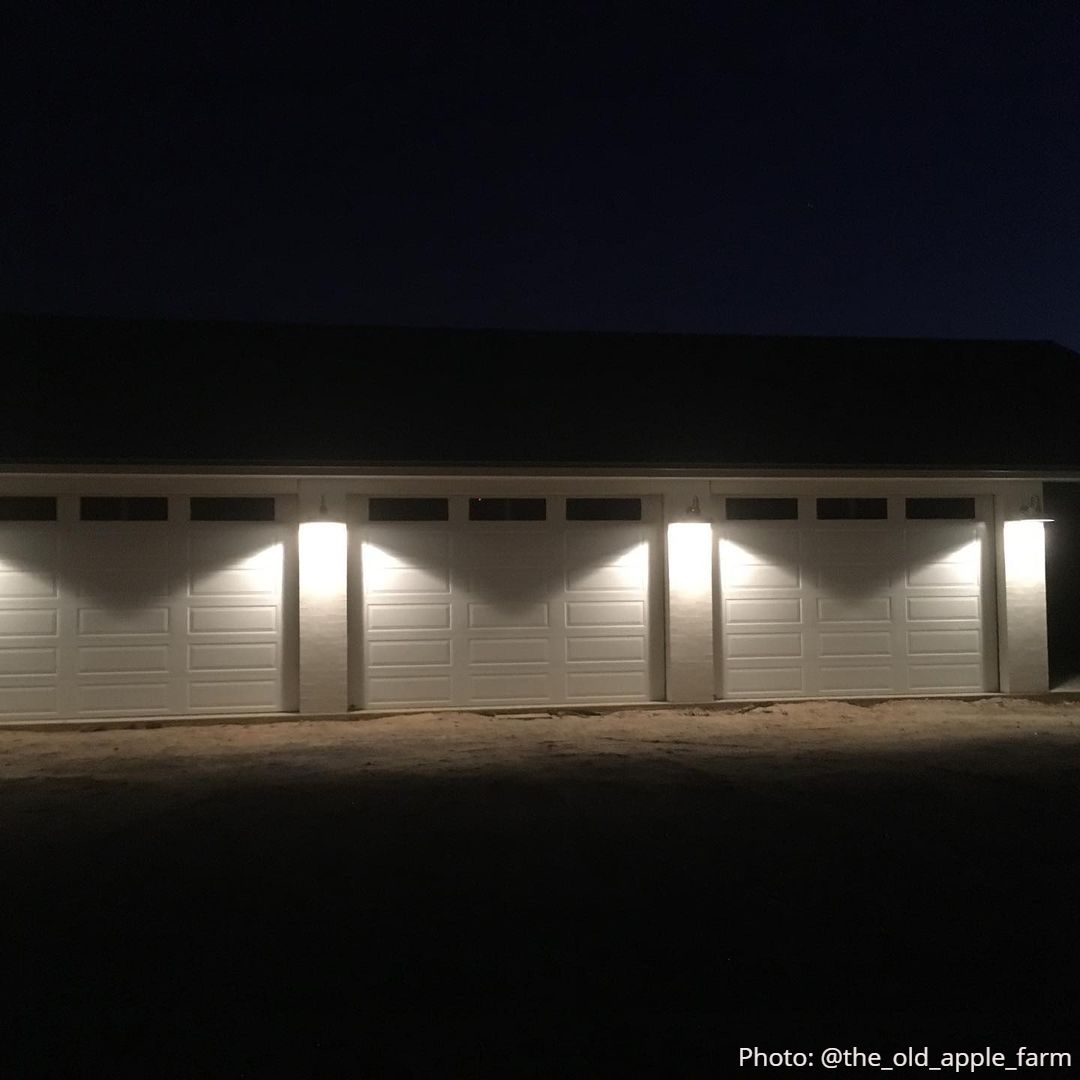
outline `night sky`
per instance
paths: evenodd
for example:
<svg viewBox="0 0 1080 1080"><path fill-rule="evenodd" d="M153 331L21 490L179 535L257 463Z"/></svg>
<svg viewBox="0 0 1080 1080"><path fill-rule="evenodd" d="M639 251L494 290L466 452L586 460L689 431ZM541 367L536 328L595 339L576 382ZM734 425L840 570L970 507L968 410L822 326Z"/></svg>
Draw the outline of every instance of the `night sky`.
<svg viewBox="0 0 1080 1080"><path fill-rule="evenodd" d="M361 5L336 23L304 8L193 11L186 5L29 5L5 32L0 311L415 326L1050 339L1080 349L1080 7L1073 3L651 4L545 3Z"/></svg>

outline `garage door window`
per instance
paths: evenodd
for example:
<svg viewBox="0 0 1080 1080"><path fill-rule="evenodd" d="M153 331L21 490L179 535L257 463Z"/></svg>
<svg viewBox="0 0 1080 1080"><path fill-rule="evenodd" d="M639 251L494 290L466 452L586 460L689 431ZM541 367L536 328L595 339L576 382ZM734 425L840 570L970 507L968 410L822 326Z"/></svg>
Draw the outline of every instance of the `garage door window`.
<svg viewBox="0 0 1080 1080"><path fill-rule="evenodd" d="M822 520L887 520L887 500L883 498L818 498L817 503L817 519Z"/></svg>
<svg viewBox="0 0 1080 1080"><path fill-rule="evenodd" d="M546 520L546 500L541 498L469 498L469 520L474 521L539 521Z"/></svg>
<svg viewBox="0 0 1080 1080"><path fill-rule="evenodd" d="M444 498L392 498L374 497L369 500L369 521L447 521L449 517L448 508L448 500Z"/></svg>
<svg viewBox="0 0 1080 1080"><path fill-rule="evenodd" d="M168 519L168 506L167 499L163 497L83 497L80 501L80 518L85 521L164 521Z"/></svg>
<svg viewBox="0 0 1080 1080"><path fill-rule="evenodd" d="M906 518L910 520L975 520L975 499L969 498L906 498Z"/></svg>
<svg viewBox="0 0 1080 1080"><path fill-rule="evenodd" d="M190 501L190 520L196 521L275 521L275 501L273 497L192 497Z"/></svg>
<svg viewBox="0 0 1080 1080"><path fill-rule="evenodd" d="M727 520L749 521L760 520L798 520L798 503L796 498L776 498L732 497L725 500Z"/></svg>
<svg viewBox="0 0 1080 1080"><path fill-rule="evenodd" d="M568 498L566 505L566 519L574 521L640 521L642 513L641 508L641 500L637 498Z"/></svg>
<svg viewBox="0 0 1080 1080"><path fill-rule="evenodd" d="M16 496L0 497L0 521L55 521L57 517L57 503L55 497Z"/></svg>

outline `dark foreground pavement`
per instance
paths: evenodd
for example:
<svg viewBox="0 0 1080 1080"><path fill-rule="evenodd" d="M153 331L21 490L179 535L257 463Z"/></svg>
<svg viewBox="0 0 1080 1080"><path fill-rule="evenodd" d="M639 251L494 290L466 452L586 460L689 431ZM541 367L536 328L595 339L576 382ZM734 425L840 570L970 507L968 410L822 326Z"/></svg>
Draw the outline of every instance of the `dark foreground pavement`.
<svg viewBox="0 0 1080 1080"><path fill-rule="evenodd" d="M1077 1050L1080 865L1079 742L1049 740L1017 770L1007 745L964 746L853 753L819 773L765 756L733 772L630 755L616 770L567 757L451 775L401 771L295 775L281 762L261 775L224 769L183 780L20 778L3 784L1 917L5 1001L0 1076L402 1076L713 1075L734 1073L738 1046L776 1050L858 1046L890 1052L909 1047ZM758 1075L792 1075L799 1070L757 1068Z"/></svg>

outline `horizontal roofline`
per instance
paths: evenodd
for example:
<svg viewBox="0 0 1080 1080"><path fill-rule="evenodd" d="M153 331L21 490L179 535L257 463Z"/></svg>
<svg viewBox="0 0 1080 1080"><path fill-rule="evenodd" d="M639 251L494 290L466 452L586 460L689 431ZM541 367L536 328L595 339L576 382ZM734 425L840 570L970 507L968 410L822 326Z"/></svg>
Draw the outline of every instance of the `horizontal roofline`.
<svg viewBox="0 0 1080 1080"><path fill-rule="evenodd" d="M429 478L566 478L718 479L798 479L987 479L1080 482L1080 469L991 469L907 466L899 467L752 465L603 465L454 463L350 464L260 463L201 463L172 461L168 462L62 462L0 463L0 477L53 476L222 476L227 477L260 476L303 479L314 478L341 479Z"/></svg>

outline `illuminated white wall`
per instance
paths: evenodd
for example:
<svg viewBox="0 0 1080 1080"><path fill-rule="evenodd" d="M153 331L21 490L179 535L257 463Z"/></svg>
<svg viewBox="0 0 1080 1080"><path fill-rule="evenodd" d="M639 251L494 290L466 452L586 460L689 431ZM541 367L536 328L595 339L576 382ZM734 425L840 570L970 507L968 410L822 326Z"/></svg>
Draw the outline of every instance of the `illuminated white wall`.
<svg viewBox="0 0 1080 1080"><path fill-rule="evenodd" d="M714 657L712 558L712 526L709 522L676 521L667 525L667 562L666 567L668 612L667 643L667 700L674 702L712 701L715 690Z"/></svg>
<svg viewBox="0 0 1080 1080"><path fill-rule="evenodd" d="M1047 641L1045 561L1045 527L1042 521L1004 520L1002 524L1003 586L999 594L999 636L1001 655L1001 690L1014 694L1046 692L1049 687Z"/></svg>
<svg viewBox="0 0 1080 1080"><path fill-rule="evenodd" d="M348 707L347 584L347 527L342 519L341 509L330 500L327 515L320 515L320 505L302 505L302 520L299 528L299 708L302 714L345 713Z"/></svg>

